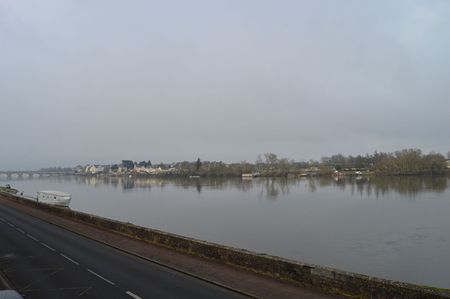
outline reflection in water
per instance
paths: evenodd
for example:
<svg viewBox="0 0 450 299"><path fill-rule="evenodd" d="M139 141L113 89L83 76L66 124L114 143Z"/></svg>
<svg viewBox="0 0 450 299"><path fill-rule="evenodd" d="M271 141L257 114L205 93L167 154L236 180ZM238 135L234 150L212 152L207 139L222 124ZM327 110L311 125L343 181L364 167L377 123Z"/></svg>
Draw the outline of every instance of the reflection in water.
<svg viewBox="0 0 450 299"><path fill-rule="evenodd" d="M244 179L236 178L232 179L210 178L193 179L187 178L170 179L154 178L148 178L77 176L63 176L59 177L47 178L59 182L69 182L74 181L78 184L88 185L94 187L99 187L103 185L113 186L120 189L124 192L133 189L149 189L157 187L162 190L167 186L173 186L178 188L187 189L195 188L199 194L203 188L215 190L236 189L245 192L256 189L258 193L258 197L272 200L276 200L281 196L289 194L291 186L303 184L309 192L314 193L320 188L332 187L344 191L349 188L352 195L356 194L368 196L383 197L393 192L400 195L411 198L423 192L443 192L449 187L449 178L445 176L409 176L387 177L345 177L341 178L325 177L291 179L283 178L264 178ZM16 181L27 180L37 180L40 178L17 178Z"/></svg>
<svg viewBox="0 0 450 299"><path fill-rule="evenodd" d="M289 185L297 183L299 181L294 181L286 179L279 179L263 178L265 179L255 180L255 187L260 189L259 192L259 198L265 198L275 200L281 195L285 195L289 194Z"/></svg>
<svg viewBox="0 0 450 299"><path fill-rule="evenodd" d="M317 189L317 187L316 182L319 180L311 179L306 180L308 181L307 188L311 193L314 193ZM320 185L320 180L319 183Z"/></svg>
<svg viewBox="0 0 450 299"><path fill-rule="evenodd" d="M394 191L401 195L405 195L411 197L415 196L419 193L427 191L440 192L444 192L448 185L448 177L428 177L406 176L403 177L396 177L393 179L389 179L375 178L369 182L368 187L373 189L377 197L382 196L389 192Z"/></svg>

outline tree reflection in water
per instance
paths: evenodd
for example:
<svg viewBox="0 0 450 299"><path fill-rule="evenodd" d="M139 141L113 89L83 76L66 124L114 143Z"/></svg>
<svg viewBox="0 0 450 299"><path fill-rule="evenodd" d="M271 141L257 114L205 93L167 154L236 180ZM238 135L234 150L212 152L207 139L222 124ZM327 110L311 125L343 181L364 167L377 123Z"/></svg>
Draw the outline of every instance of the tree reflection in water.
<svg viewBox="0 0 450 299"><path fill-rule="evenodd" d="M358 194L369 197L373 195L377 198L385 196L390 193L396 193L410 198L414 197L423 192L443 192L448 188L450 177L444 176L392 176L350 177L337 178L329 177L299 178L261 178L245 179L235 178L231 179L215 178L197 178L193 179L187 178L168 179L158 178L148 178L93 176L62 176L62 177L47 178L59 182L75 181L78 184L82 184L97 187L104 185L109 185L124 191L135 189L145 189L158 188L163 189L168 186L189 190L193 189L200 193L204 190L216 190L235 189L244 192L256 192L259 198L275 200L282 196L289 194L291 186L302 186L308 191L312 193L319 191L322 188L335 188L339 190L343 190L350 188L351 194ZM29 180L34 180L34 178L29 178Z"/></svg>
<svg viewBox="0 0 450 299"><path fill-rule="evenodd" d="M200 193L206 190L218 190L235 189L244 192L256 192L258 198L275 200L289 193L291 187L303 187L306 191L314 193L323 188L335 188L340 191L349 188L352 195L357 194L368 197L374 196L378 198L383 197L391 193L395 193L405 197L412 198L423 192L432 192L443 193L449 186L450 176L394 176L346 177L339 178L327 177L293 178L255 178L251 179L231 178L175 178L169 179L161 178L92 176L63 176L59 177L49 177L45 179L57 182L70 182L74 181L78 184L96 187L107 185L120 189L124 192L134 189L144 189L174 187L188 190L193 189ZM26 180L37 180L42 179L30 177ZM18 182L24 178L16 178Z"/></svg>

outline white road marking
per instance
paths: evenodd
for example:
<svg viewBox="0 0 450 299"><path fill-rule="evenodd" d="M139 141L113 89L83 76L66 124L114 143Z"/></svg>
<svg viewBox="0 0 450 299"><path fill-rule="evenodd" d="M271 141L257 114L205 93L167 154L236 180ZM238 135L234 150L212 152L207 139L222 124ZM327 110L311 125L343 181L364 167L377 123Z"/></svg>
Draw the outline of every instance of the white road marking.
<svg viewBox="0 0 450 299"><path fill-rule="evenodd" d="M21 229L16 227L16 230L22 233L22 234L26 234L24 233L26 232Z"/></svg>
<svg viewBox="0 0 450 299"><path fill-rule="evenodd" d="M101 279L107 282L112 285L115 285L115 283L107 279L93 271L89 269L87 269L87 271Z"/></svg>
<svg viewBox="0 0 450 299"><path fill-rule="evenodd" d="M51 250L51 251L55 251L55 249L46 244L42 242L41 241L41 245L42 245Z"/></svg>
<svg viewBox="0 0 450 299"><path fill-rule="evenodd" d="M5 222L7 221L3 218L0 218L0 221Z"/></svg>
<svg viewBox="0 0 450 299"><path fill-rule="evenodd" d="M79 265L79 263L65 255L61 253L60 255L71 262L77 265Z"/></svg>
<svg viewBox="0 0 450 299"><path fill-rule="evenodd" d="M9 222L6 223L11 227L15 227L15 225Z"/></svg>
<svg viewBox="0 0 450 299"><path fill-rule="evenodd" d="M125 293L135 299L142 299L142 298L129 291L128 291Z"/></svg>
<svg viewBox="0 0 450 299"><path fill-rule="evenodd" d="M33 240L37 242L37 239L31 235L27 234L27 237L31 239L32 240Z"/></svg>
<svg viewBox="0 0 450 299"><path fill-rule="evenodd" d="M35 241L38 241L36 238L28 234L27 235L28 237Z"/></svg>

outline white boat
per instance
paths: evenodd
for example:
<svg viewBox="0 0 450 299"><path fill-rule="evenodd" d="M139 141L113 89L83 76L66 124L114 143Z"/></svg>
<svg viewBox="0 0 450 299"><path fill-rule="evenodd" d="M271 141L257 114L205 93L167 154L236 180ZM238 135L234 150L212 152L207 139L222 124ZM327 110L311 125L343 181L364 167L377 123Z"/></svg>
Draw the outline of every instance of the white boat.
<svg viewBox="0 0 450 299"><path fill-rule="evenodd" d="M260 175L260 173L258 172L253 172L251 173L242 173L241 177L244 178L250 178L259 177Z"/></svg>
<svg viewBox="0 0 450 299"><path fill-rule="evenodd" d="M59 206L68 207L71 200L71 196L70 194L66 192L56 191L41 191L37 192L37 202L42 203Z"/></svg>

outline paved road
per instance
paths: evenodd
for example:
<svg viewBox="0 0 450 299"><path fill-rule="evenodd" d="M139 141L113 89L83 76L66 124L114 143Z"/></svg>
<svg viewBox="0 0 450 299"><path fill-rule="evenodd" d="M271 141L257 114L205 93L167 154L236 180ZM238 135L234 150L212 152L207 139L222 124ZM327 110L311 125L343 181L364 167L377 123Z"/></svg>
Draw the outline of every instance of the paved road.
<svg viewBox="0 0 450 299"><path fill-rule="evenodd" d="M0 205L0 267L24 297L28 299L55 298L174 298L245 298L241 295L130 255L75 234L22 213L11 208Z"/></svg>

